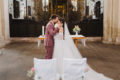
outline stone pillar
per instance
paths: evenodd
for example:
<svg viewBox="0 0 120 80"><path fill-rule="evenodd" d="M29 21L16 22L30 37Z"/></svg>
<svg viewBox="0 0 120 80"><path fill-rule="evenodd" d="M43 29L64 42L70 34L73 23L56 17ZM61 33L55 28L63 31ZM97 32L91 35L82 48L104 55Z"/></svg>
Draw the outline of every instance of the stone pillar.
<svg viewBox="0 0 120 80"><path fill-rule="evenodd" d="M111 36L112 24L112 0L105 0L104 3L104 30L103 28L104 31L103 32L104 36L103 34L104 37L103 38L105 43L111 42L112 40Z"/></svg>
<svg viewBox="0 0 120 80"><path fill-rule="evenodd" d="M8 0L0 0L0 44L3 43L1 44L6 43L8 43L10 41L10 37L9 24L9 19L8 6Z"/></svg>
<svg viewBox="0 0 120 80"><path fill-rule="evenodd" d="M117 13L119 14L118 17L118 26L117 31L118 29L117 34L118 32L116 40L116 44L120 44L120 1L118 1L119 5L118 4L118 9Z"/></svg>
<svg viewBox="0 0 120 80"><path fill-rule="evenodd" d="M3 2L4 4L3 0L0 0L0 40L4 40L4 35L5 37L4 30L4 26L5 28L4 23L5 25L4 20L4 11Z"/></svg>
<svg viewBox="0 0 120 80"><path fill-rule="evenodd" d="M1 26L2 26L2 23L1 23L1 7L0 7L0 40L2 39L2 27ZM0 5L1 6L1 5Z"/></svg>
<svg viewBox="0 0 120 80"><path fill-rule="evenodd" d="M112 44L110 43L114 44L118 44L118 41L120 41L119 38L120 38L119 33L120 35L119 31L120 33L120 27L119 29L120 25L119 27L120 21L120 16L119 18L120 10L120 1L118 0L104 0L104 27L103 31L104 29L103 33L104 31L103 42L106 43Z"/></svg>
<svg viewBox="0 0 120 80"><path fill-rule="evenodd" d="M112 20L113 25L111 26L113 26L112 39L113 43L116 43L116 39L118 34L118 28L119 18L118 20L119 16L118 12L119 10L119 0L113 0L113 22Z"/></svg>
<svg viewBox="0 0 120 80"><path fill-rule="evenodd" d="M4 0L4 14L5 16L4 17L5 21L4 19L5 23L5 40L9 40L10 38L10 33L9 20L9 10L8 12L9 8L8 5L9 1L8 3L9 0Z"/></svg>

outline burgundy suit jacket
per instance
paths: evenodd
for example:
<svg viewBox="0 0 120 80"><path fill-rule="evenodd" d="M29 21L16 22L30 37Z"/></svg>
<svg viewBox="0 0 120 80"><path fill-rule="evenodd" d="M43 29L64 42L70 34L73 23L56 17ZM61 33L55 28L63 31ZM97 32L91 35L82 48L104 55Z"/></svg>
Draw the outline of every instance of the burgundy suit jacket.
<svg viewBox="0 0 120 80"><path fill-rule="evenodd" d="M45 36L44 45L47 46L54 46L54 36L58 31L59 33L59 28L54 28L54 24L51 22L49 22L46 26Z"/></svg>

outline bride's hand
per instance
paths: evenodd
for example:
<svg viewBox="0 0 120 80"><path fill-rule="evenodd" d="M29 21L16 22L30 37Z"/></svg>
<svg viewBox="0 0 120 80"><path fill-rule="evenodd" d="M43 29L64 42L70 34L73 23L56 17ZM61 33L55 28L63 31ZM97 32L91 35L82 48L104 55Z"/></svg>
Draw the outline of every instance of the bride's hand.
<svg viewBox="0 0 120 80"><path fill-rule="evenodd" d="M60 28L59 32L63 32L63 27L60 27Z"/></svg>

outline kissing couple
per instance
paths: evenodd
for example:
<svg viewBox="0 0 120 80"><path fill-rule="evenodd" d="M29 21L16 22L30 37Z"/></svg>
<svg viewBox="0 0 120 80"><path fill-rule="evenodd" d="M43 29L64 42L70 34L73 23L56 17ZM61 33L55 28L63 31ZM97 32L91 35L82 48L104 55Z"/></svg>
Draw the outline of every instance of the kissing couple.
<svg viewBox="0 0 120 80"><path fill-rule="evenodd" d="M55 14L53 14L50 18L50 20L46 26L45 37L45 41L44 42L47 54L46 52L45 60L46 59L52 59L53 55L54 50L55 52L54 48L56 43L56 39L63 40L63 25L64 21L63 18L62 18Z"/></svg>
<svg viewBox="0 0 120 80"><path fill-rule="evenodd" d="M57 60L57 71L60 75L62 78L63 72L63 61L65 60L62 60L66 58L78 60L83 58L81 54L75 45L73 40L70 36L70 33L68 29L67 25L62 18L58 16L55 14L53 14L50 19L50 20L46 26L45 38L44 45L45 43L46 53L47 51L46 56L45 58L48 59L53 59L53 58ZM87 64L87 66L89 70L89 72L87 74L86 80L112 80L112 79L105 76L101 73L99 73L95 71ZM63 27L63 23L64 25L64 30ZM70 71L72 71L71 68ZM62 37L64 36L64 38ZM64 35L63 34L64 32Z"/></svg>

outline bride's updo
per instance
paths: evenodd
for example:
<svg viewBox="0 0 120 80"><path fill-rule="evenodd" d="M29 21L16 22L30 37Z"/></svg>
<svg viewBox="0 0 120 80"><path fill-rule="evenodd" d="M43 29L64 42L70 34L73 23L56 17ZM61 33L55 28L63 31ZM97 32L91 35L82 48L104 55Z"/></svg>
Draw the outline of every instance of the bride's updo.
<svg viewBox="0 0 120 80"><path fill-rule="evenodd" d="M61 17L59 17L59 21L63 24L64 24L64 19Z"/></svg>

